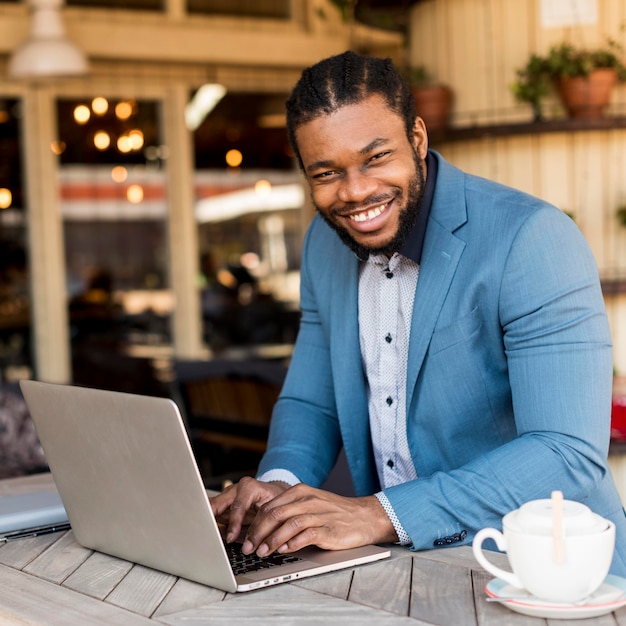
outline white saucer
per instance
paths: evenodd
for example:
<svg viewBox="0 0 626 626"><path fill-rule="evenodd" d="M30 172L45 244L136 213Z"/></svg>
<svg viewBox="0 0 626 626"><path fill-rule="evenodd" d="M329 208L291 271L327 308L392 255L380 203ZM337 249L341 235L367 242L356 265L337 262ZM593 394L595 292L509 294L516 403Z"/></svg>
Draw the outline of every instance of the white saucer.
<svg viewBox="0 0 626 626"><path fill-rule="evenodd" d="M538 598L523 590L518 589L497 578L490 581L485 587L485 591L488 596L500 601L504 605L516 612L535 617L559 619L584 619L604 615L626 605L626 579L609 574L599 589L590 596L584 604L559 604ZM505 599L510 597L516 599Z"/></svg>

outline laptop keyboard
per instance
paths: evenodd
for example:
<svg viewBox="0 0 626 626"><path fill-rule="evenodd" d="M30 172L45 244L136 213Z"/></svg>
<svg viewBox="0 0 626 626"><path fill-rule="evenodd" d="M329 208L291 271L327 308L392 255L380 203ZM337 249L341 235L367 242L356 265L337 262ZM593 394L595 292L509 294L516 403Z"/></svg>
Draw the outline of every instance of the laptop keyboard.
<svg viewBox="0 0 626 626"><path fill-rule="evenodd" d="M225 545L226 549L234 574L238 575L256 571L281 565L301 561L302 559L296 556L287 554L272 554L267 557L260 557L254 553L247 555L242 552L240 543L230 543Z"/></svg>

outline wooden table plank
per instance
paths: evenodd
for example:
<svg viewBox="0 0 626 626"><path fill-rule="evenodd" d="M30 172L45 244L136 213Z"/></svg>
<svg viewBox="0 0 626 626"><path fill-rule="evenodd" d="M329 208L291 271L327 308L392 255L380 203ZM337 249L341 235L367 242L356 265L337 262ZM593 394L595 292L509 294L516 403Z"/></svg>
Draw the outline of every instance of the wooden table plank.
<svg viewBox="0 0 626 626"><path fill-rule="evenodd" d="M412 570L412 558L409 553L405 558L400 558L376 563L355 569L354 575L349 597L350 601L404 616L409 616L411 580Z"/></svg>
<svg viewBox="0 0 626 626"><path fill-rule="evenodd" d="M141 565L134 565L124 578L106 598L106 602L125 608L141 615L149 616L153 614L172 588L177 580L175 576L158 571Z"/></svg>
<svg viewBox="0 0 626 626"><path fill-rule="evenodd" d="M420 560L430 560L453 565L462 566L472 569L481 569L473 554L471 546L460 546L456 547L451 547L433 550L427 550L416 552L409 552L410 554L419 555ZM505 569L510 569L507 558L505 554L493 551L489 551L489 559L496 565Z"/></svg>
<svg viewBox="0 0 626 626"><path fill-rule="evenodd" d="M81 546L76 541L72 531L68 531L31 562L22 570L53 582L61 583L81 565L93 552Z"/></svg>
<svg viewBox="0 0 626 626"><path fill-rule="evenodd" d="M213 588L191 581L185 579L179 578L165 598L153 614L154 618L180 612L201 606L223 601L227 594L223 591Z"/></svg>
<svg viewBox="0 0 626 626"><path fill-rule="evenodd" d="M85 562L64 581L64 586L101 600L108 596L133 567L132 563L103 553L93 552Z"/></svg>
<svg viewBox="0 0 626 626"><path fill-rule="evenodd" d="M0 588L2 592L0 611L0 623L14 626L101 626L105 625L126 626L148 626L154 623L146 618L67 589L55 584L5 566L0 565Z"/></svg>
<svg viewBox="0 0 626 626"><path fill-rule="evenodd" d="M347 599L349 594L353 578L353 569L348 569L335 572L329 573L302 579L291 584L306 589L341 599Z"/></svg>
<svg viewBox="0 0 626 626"><path fill-rule="evenodd" d="M626 626L626 607L622 607L613 613L613 616L618 626ZM576 626L581 626L580 624Z"/></svg>
<svg viewBox="0 0 626 626"><path fill-rule="evenodd" d="M191 623L206 624L213 626L256 626L268 624L274 626L325 626L337 624L344 626L426 626L425 622L391 614L375 609L343 600L288 584L240 594L229 595L225 601L167 616L158 620L170 626L187 626Z"/></svg>
<svg viewBox="0 0 626 626"><path fill-rule="evenodd" d="M0 563L19 569L23 569L28 564L40 555L65 534L60 532L22 539L14 540L0 544Z"/></svg>
<svg viewBox="0 0 626 626"><path fill-rule="evenodd" d="M381 563L388 563L395 559L411 557L414 553L403 547L397 546L389 546L391 554L390 558L383 561L363 565L318 576L311 577L296 581L291 584L339 598L348 599L353 582L354 572L375 567Z"/></svg>
<svg viewBox="0 0 626 626"><path fill-rule="evenodd" d="M434 560L414 558L411 592L410 615L433 624L461 626L477 626L474 604L474 597L471 584L471 570L465 566L460 566Z"/></svg>

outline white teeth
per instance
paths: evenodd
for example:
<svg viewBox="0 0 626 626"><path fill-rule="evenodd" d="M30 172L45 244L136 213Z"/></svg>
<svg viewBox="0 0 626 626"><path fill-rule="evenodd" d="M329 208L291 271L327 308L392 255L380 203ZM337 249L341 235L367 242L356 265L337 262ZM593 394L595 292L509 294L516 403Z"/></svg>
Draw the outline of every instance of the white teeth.
<svg viewBox="0 0 626 626"><path fill-rule="evenodd" d="M349 216L352 221L358 222L362 222L373 219L378 216L383 212L386 207L386 204L377 207L369 210L369 211L356 214Z"/></svg>

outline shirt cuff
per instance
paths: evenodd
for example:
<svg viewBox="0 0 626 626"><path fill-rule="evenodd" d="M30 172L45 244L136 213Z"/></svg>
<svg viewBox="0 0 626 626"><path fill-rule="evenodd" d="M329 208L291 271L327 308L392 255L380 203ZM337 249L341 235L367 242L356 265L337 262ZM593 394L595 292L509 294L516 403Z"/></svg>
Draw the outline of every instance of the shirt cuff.
<svg viewBox="0 0 626 626"><path fill-rule="evenodd" d="M277 481L284 482L292 486L298 484L302 481L296 477L292 472L282 469L271 469L257 476L257 480L264 482L272 482Z"/></svg>
<svg viewBox="0 0 626 626"><path fill-rule="evenodd" d="M400 522L392 506L384 492L382 491L375 494L380 503L391 522L397 534L399 540L398 543L404 546L412 545L412 541Z"/></svg>

